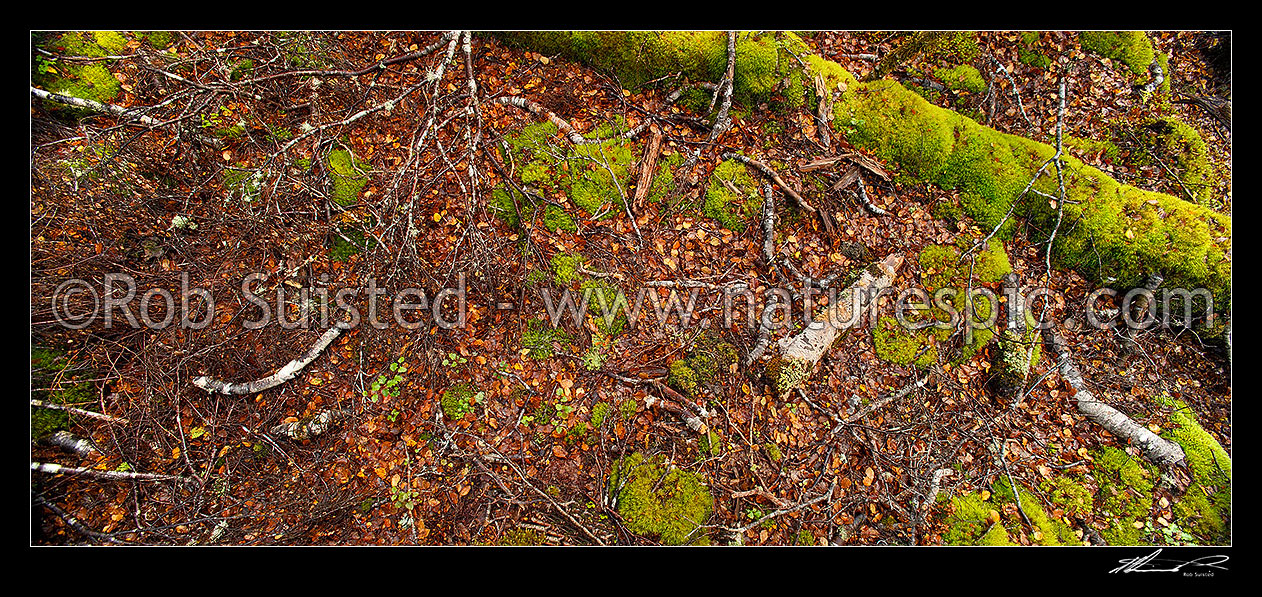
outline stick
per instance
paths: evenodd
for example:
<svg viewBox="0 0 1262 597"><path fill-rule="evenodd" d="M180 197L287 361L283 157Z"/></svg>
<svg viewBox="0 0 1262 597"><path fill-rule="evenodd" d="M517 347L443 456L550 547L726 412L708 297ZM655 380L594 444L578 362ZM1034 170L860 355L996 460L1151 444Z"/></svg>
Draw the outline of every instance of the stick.
<svg viewBox="0 0 1262 597"><path fill-rule="evenodd" d="M123 424L125 425L129 423L129 419L115 417L103 414L44 401L31 398L30 403L33 407L61 410L74 414L113 423Z"/></svg>
<svg viewBox="0 0 1262 597"><path fill-rule="evenodd" d="M765 164L761 162L733 152L725 152L721 157L726 160L729 159L734 159L756 168L774 182L790 196L793 198L802 209L810 213L816 213L817 209L813 207L784 181L779 176L775 171Z"/></svg>
<svg viewBox="0 0 1262 597"><path fill-rule="evenodd" d="M211 393L221 393L227 395L237 395L258 393L280 385L295 378L302 370L319 356L343 331L340 324L336 324L324 333L318 341L301 357L292 361L270 376L249 382L234 384L206 376L199 377L193 381L195 385Z"/></svg>

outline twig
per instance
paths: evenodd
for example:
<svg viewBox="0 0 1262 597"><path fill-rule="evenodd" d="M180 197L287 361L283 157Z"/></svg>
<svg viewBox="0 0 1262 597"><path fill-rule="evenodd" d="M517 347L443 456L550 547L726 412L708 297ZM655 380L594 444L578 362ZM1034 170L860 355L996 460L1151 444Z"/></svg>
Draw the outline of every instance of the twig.
<svg viewBox="0 0 1262 597"><path fill-rule="evenodd" d="M280 385L296 377L300 372L320 355L345 330L340 323L328 329L304 355L290 362L272 375L249 382L235 384L206 376L199 377L194 380L193 384L211 393L221 393L227 395L237 395L258 393Z"/></svg>
<svg viewBox="0 0 1262 597"><path fill-rule="evenodd" d="M104 421L114 423L126 425L131 421L125 418L115 417L99 413L35 399L30 399L31 406L42 408L60 410L74 414Z"/></svg>

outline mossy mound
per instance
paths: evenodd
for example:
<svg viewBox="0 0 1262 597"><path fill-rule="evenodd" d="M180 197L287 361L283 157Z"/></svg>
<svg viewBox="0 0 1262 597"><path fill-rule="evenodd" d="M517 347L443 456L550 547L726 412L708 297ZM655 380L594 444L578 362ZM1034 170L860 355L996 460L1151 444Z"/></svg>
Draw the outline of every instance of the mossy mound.
<svg viewBox="0 0 1262 597"><path fill-rule="evenodd" d="M651 185L646 197L647 201L658 202L666 199L675 191L677 182L675 178L674 171L684 163L684 158L681 153L675 152L668 156L660 157L657 163L657 169L652 180Z"/></svg>
<svg viewBox="0 0 1262 597"><path fill-rule="evenodd" d="M546 541L544 534L537 530L525 528L517 528L505 532L496 543L500 546L540 546L545 545Z"/></svg>
<svg viewBox="0 0 1262 597"><path fill-rule="evenodd" d="M685 357L671 363L669 369L668 383L685 395L692 397L696 396L701 388L707 385L716 383L729 373L731 365L737 363L739 357L736 349L732 344L722 341L707 332L698 337L696 344L686 353Z"/></svg>
<svg viewBox="0 0 1262 597"><path fill-rule="evenodd" d="M367 166L354 157L350 151L341 149L330 152L327 163L333 186L332 198L341 206L351 206L359 203L359 195L368 182L368 177L366 173Z"/></svg>
<svg viewBox="0 0 1262 597"><path fill-rule="evenodd" d="M1048 68L1051 64L1052 60L1043 51L1039 44L1040 36L1038 32L1030 31L1022 32L1022 43L1018 48L1018 58L1022 63L1035 68L1044 69Z"/></svg>
<svg viewBox="0 0 1262 597"><path fill-rule="evenodd" d="M1080 34L1079 39L1082 48L1125 65L1134 75L1143 75L1154 59L1154 52L1151 42L1143 31L1087 31Z"/></svg>
<svg viewBox="0 0 1262 597"><path fill-rule="evenodd" d="M1199 424L1191 410L1182 401L1174 401L1175 410L1171 418L1176 427L1165 435L1183 447L1187 462L1193 473L1193 483L1174 506L1175 522L1206 544L1222 545L1230 543L1231 491L1231 459L1220 443Z"/></svg>
<svg viewBox="0 0 1262 597"><path fill-rule="evenodd" d="M749 173L745 164L736 160L725 160L715 167L710 177L702 210L705 215L719 221L724 227L737 232L745 231L749 218L761 210L762 200L757 188L757 183ZM740 192L734 194L733 188Z"/></svg>
<svg viewBox="0 0 1262 597"><path fill-rule="evenodd" d="M660 538L661 543L669 545L694 544L701 542L705 536L699 527L707 521L713 510L713 500L708 489L698 475L668 466L663 456L647 457L638 452L615 462L609 474L609 491L617 499L617 509L628 529L636 533Z"/></svg>
<svg viewBox="0 0 1262 597"><path fill-rule="evenodd" d="M1002 478L991 487L987 495L979 491L951 499L952 509L946 520L949 529L943 535L944 541L951 545L972 545L1001 546L1020 545L1017 529L1024 529L1024 522L1015 508L1005 508L1006 504L1016 504L1015 495L1020 495L1020 505L1033 526L1025 531L1027 538L1031 544L1050 546L1082 544L1070 527L1062 521L1051 518L1036 498L1025 488L1018 486L1015 494L1007 479Z"/></svg>
<svg viewBox="0 0 1262 597"><path fill-rule="evenodd" d="M581 274L578 270L582 267L583 259L582 255L575 253L567 253L559 252L552 257L551 264L554 276L553 277L554 282L559 286L566 286L572 282L581 278Z"/></svg>
<svg viewBox="0 0 1262 597"><path fill-rule="evenodd" d="M33 60L31 82L33 86L58 94L109 104L121 91L120 83L108 68L109 61L75 62L48 59L41 56ZM126 50L127 41L119 32L107 31L90 32L72 32L41 42L41 47L55 54L70 57L100 58L119 55ZM72 112L76 110L49 103L50 108Z"/></svg>
<svg viewBox="0 0 1262 597"><path fill-rule="evenodd" d="M928 333L907 329L893 317L880 317L877 324L873 329L873 343L876 354L880 359L900 365L909 365L914 363L918 368L927 368L937 360L937 351Z"/></svg>

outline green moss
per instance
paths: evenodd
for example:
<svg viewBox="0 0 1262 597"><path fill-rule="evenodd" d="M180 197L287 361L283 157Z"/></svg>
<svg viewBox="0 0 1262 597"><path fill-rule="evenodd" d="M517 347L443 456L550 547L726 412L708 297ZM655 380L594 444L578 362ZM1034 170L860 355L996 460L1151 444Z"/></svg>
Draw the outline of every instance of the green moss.
<svg viewBox="0 0 1262 597"><path fill-rule="evenodd" d="M593 427L598 428L605 422L609 420L614 413L613 407L607 402L601 401L594 405L592 409L589 421Z"/></svg>
<svg viewBox="0 0 1262 597"><path fill-rule="evenodd" d="M1095 140L1082 138L1069 135L1063 135L1063 145L1079 158L1098 156L1108 161L1116 160L1120 150L1115 144L1108 140Z"/></svg>
<svg viewBox="0 0 1262 597"><path fill-rule="evenodd" d="M366 235L363 227L356 225L345 225L337 228L333 235L333 244L329 251L329 256L332 261L342 262L346 261L353 255L358 254L374 246L374 240L370 235Z"/></svg>
<svg viewBox="0 0 1262 597"><path fill-rule="evenodd" d="M841 66L804 51L809 76L820 73L830 87L843 82L848 89L834 105L834 128L850 143L899 168L901 179L917 179L960 191L962 209L984 229L997 225L1039 168L1055 151L1046 144L1001 133L951 111L936 107L892 80L860 83ZM1215 294L1216 309L1230 304L1230 218L1203 207L1117 183L1102 172L1071 157L1064 160L1068 201L1063 207L1063 221L1073 224L1059 227L1053 258L1055 266L1076 270L1091 282L1129 288L1141 284L1148 271L1162 271L1170 287L1205 287ZM586 60L595 67L618 73L639 72L642 81L681 71L694 80L718 81L724 52L721 32L665 34L645 33L542 32L503 35L511 42ZM1029 221L1037 242L1053 229L1058 210L1033 195L1024 197L1014 214ZM1033 188L1050 195L1058 191L1053 172L1044 174ZM1017 226L1012 219L1000 232L1008 239ZM796 35L782 34L791 46Z"/></svg>
<svg viewBox="0 0 1262 597"><path fill-rule="evenodd" d="M691 395L695 393L698 385L698 380L695 372L683 358L670 363L668 378L668 383L686 395Z"/></svg>
<svg viewBox="0 0 1262 597"><path fill-rule="evenodd" d="M140 33L144 40L152 49L163 50L169 47L174 42L174 35L169 31L151 31Z"/></svg>
<svg viewBox="0 0 1262 597"><path fill-rule="evenodd" d="M617 498L617 509L629 530L636 533L660 538L661 542L668 545L678 545L697 542L705 533L699 527L707 521L713 511L713 498L697 474L666 466L663 456L646 458L642 453L635 453L614 463L609 476L609 490Z"/></svg>
<svg viewBox="0 0 1262 597"><path fill-rule="evenodd" d="M447 418L454 421L463 418L465 414L473 412L475 393L467 383L462 382L450 387L443 392L441 399L442 409Z"/></svg>
<svg viewBox="0 0 1262 597"><path fill-rule="evenodd" d="M814 546L818 543L813 532L806 528L799 530L795 540L797 546Z"/></svg>
<svg viewBox="0 0 1262 597"><path fill-rule="evenodd" d="M694 397L702 386L719 383L730 371L730 367L738 361L739 356L734 346L719 339L707 332L699 335L694 346L686 353L685 357L671 363L668 383L686 395Z"/></svg>
<svg viewBox="0 0 1262 597"><path fill-rule="evenodd" d="M554 205L549 205L545 208L543 221L544 227L554 232L558 232L564 230L572 233L577 232L577 225L574 219L563 209Z"/></svg>
<svg viewBox="0 0 1262 597"><path fill-rule="evenodd" d="M110 71L106 62L91 62L87 63L52 60L40 57L32 61L31 81L34 86L55 93L109 104L121 91L120 83ZM99 58L110 55L117 55L126 47L126 40L116 32L95 32L90 36L93 41L88 41L89 33L71 32L43 43L43 47L53 53L66 56ZM87 112L45 102L51 109L76 114Z"/></svg>
<svg viewBox="0 0 1262 597"><path fill-rule="evenodd" d="M635 399L627 398L618 403L618 409L619 417L624 421L628 421L636 415L638 411L638 406Z"/></svg>
<svg viewBox="0 0 1262 597"><path fill-rule="evenodd" d="M554 275L554 282L560 286L566 286L570 283L582 277L578 270L582 267L583 258L580 254L556 253L551 260L551 264Z"/></svg>
<svg viewBox="0 0 1262 597"><path fill-rule="evenodd" d="M1022 44L1017 48L1018 54L1018 59L1024 64L1040 69L1047 69L1051 64L1051 59L1040 50L1039 43L1040 36L1037 32L1031 31L1022 32Z"/></svg>
<svg viewBox="0 0 1262 597"><path fill-rule="evenodd" d="M1158 476L1155 467L1134 458L1118 448L1107 446L1097 454L1092 471L1099 487L1097 494L1097 513L1112 523L1111 527L1102 531L1101 535L1109 545L1145 545L1143 528L1136 528L1134 523L1148 521L1153 502L1154 481Z"/></svg>
<svg viewBox="0 0 1262 597"><path fill-rule="evenodd" d="M1018 512L1003 514L1006 505L1017 503L1015 495L1020 495L1020 505L1033 527L1025 532L1032 543L1048 546L1081 544L1072 529L1061 521L1050 518L1036 497L1023 487L1018 486L1015 494L1007 479L1002 478L992 485L990 498L985 500L980 492L952 498L952 510L946 521L949 529L943 535L944 541L951 545L1018 545L1016 538L1008 529L1022 529L1025 523Z"/></svg>
<svg viewBox="0 0 1262 597"><path fill-rule="evenodd" d="M534 359L539 360L551 358L554 352L553 342L562 343L570 342L568 336L560 329L551 327L546 320L538 319L533 319L527 322L527 329L523 332L521 340L522 348L528 350L528 356Z"/></svg>
<svg viewBox="0 0 1262 597"><path fill-rule="evenodd" d="M617 336L624 330L628 322L626 315L627 305L625 294L616 286L601 278L589 278L580 285L580 289L588 299L587 305L589 313L593 316L598 332L609 337Z"/></svg>
<svg viewBox="0 0 1262 597"><path fill-rule="evenodd" d="M934 76L944 84L948 89L967 91L973 93L983 93L986 88L986 82L976 68L966 64L956 66L952 68L939 68L934 70Z"/></svg>
<svg viewBox="0 0 1262 597"><path fill-rule="evenodd" d="M935 39L933 44L926 52L927 57L933 60L951 62L969 62L976 58L980 50L976 40L976 33L969 31L954 31Z"/></svg>
<svg viewBox="0 0 1262 597"><path fill-rule="evenodd" d="M927 333L908 330L893 317L886 316L879 319L878 325L873 328L873 341L876 355L883 360L902 365L908 365L914 362L917 367L923 368L931 366L937 359L936 347L932 345Z"/></svg>
<svg viewBox="0 0 1262 597"><path fill-rule="evenodd" d="M775 357L768 364L764 374L778 395L783 396L804 385L811 375L813 368L811 363L795 359L787 359L780 357Z"/></svg>
<svg viewBox="0 0 1262 597"><path fill-rule="evenodd" d="M1094 495L1089 488L1082 483L1080 479L1067 476L1058 476L1052 479L1044 481L1041 485L1041 489L1050 494L1050 499L1054 505L1060 506L1067 515L1077 517L1084 517L1094 510Z"/></svg>
<svg viewBox="0 0 1262 597"><path fill-rule="evenodd" d="M511 227L516 228L520 225L519 210L526 210L522 215L529 217L531 208L524 202L525 198L514 190L499 187L492 190L490 204L493 213ZM516 197L516 204L513 202Z"/></svg>
<svg viewBox="0 0 1262 597"><path fill-rule="evenodd" d="M778 463L782 460L783 456L782 452L779 447L775 442L768 441L764 445L768 455L772 462Z"/></svg>
<svg viewBox="0 0 1262 597"><path fill-rule="evenodd" d="M1154 52L1151 43L1143 31L1088 31L1080 33L1079 38L1082 48L1126 65L1134 75L1143 75L1154 59Z"/></svg>
<svg viewBox="0 0 1262 597"><path fill-rule="evenodd" d="M1207 544L1229 544L1231 540L1230 526L1231 506L1231 459L1220 443L1199 424L1191 410L1182 401L1174 401L1175 410L1171 417L1175 427L1167 436L1183 448L1187 462L1193 473L1193 483L1175 505L1173 510L1178 524Z"/></svg>
<svg viewBox="0 0 1262 597"><path fill-rule="evenodd" d="M82 373L70 370L68 356L58 351L40 346L32 346L30 375L31 387L31 398L57 404L80 406L91 403L96 396L92 383L77 381L85 376ZM31 407L30 415L31 439L40 439L55 432L69 429L70 417L66 411Z"/></svg>
<svg viewBox="0 0 1262 597"><path fill-rule="evenodd" d="M703 209L704 214L719 221L724 227L737 232L743 231L747 224L748 219L761 209L761 197L757 189L757 183L750 175L745 165L737 160L726 160L719 164L711 174L705 197ZM728 184L741 192L740 194L733 193Z"/></svg>
<svg viewBox="0 0 1262 597"><path fill-rule="evenodd" d="M496 544L503 546L540 546L545 545L546 541L544 534L534 529L522 528L517 528L505 532Z"/></svg>
<svg viewBox="0 0 1262 597"><path fill-rule="evenodd" d="M254 69L254 60L247 58L236 63L232 68L229 74L229 79L232 81L239 81L251 77Z"/></svg>
<svg viewBox="0 0 1262 597"><path fill-rule="evenodd" d="M1176 167L1179 178L1190 191L1197 202L1203 205L1209 204L1213 197L1216 180L1213 169L1208 159L1208 149L1200 134L1193 128L1177 118L1165 117L1149 123L1146 127L1147 139L1163 156L1167 157L1166 164Z"/></svg>
<svg viewBox="0 0 1262 597"><path fill-rule="evenodd" d="M366 166L357 160L349 151L340 149L330 152L328 159L328 167L333 186L333 200L343 206L350 206L359 203L359 195L368 182L368 175L364 172Z"/></svg>

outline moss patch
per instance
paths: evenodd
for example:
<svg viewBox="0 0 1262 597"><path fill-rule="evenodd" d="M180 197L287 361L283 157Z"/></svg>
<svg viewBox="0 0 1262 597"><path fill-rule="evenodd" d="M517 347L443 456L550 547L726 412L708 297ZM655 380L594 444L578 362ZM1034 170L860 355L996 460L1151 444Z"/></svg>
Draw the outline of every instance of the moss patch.
<svg viewBox="0 0 1262 597"><path fill-rule="evenodd" d="M79 373L68 370L69 363L66 355L58 351L43 347L31 347L31 398L57 404L80 405L91 403L95 396L94 388L91 383L76 381L84 376ZM70 416L66 411L31 407L30 413L31 439L41 439L57 431L68 430L70 423Z"/></svg>
<svg viewBox="0 0 1262 597"><path fill-rule="evenodd" d="M120 83L108 69L109 61L101 61L84 63L53 60L40 56L32 61L32 86L55 93L108 104L121 90ZM66 56L99 58L122 53L126 48L126 39L116 32L108 31L92 32L70 32L43 42L42 47L55 54ZM76 110L49 103L50 108L75 114Z"/></svg>
<svg viewBox="0 0 1262 597"><path fill-rule="evenodd" d="M895 81L859 82L838 64L813 55L793 33L764 34L782 44L781 52L801 50L810 75L821 74L830 87L842 82L848 89L834 105L834 127L847 141L902 169L902 176L960 190L962 210L985 228L998 224L1041 164L1055 153L1050 145L996 131L958 114L932 105ZM1056 266L1076 270L1090 281L1121 287L1137 287L1150 271L1161 271L1170 287L1205 287L1215 294L1216 309L1229 307L1231 218L1165 194L1149 192L1118 183L1100 171L1070 156L1064 160L1069 201L1063 207L1063 223L1052 251ZM504 34L510 42L589 61L595 67L618 73L625 83L633 72L643 81L680 71L694 80L719 80L725 50L721 32L651 33L544 33ZM1025 196L1014 213L1030 221L1036 236L1051 231L1058 212L1045 201ZM1045 173L1033 187L1048 194L1056 193L1056 176ZM1002 230L1007 239L1016 226L1012 222ZM738 89L749 89L749 84L738 83Z"/></svg>
<svg viewBox="0 0 1262 597"><path fill-rule="evenodd" d="M706 523L713 510L713 499L698 475L666 466L664 457L646 457L640 453L635 453L614 463L609 476L609 491L617 500L617 509L629 529L636 533L660 538L661 542L668 545L696 543L704 536L699 526Z"/></svg>
<svg viewBox="0 0 1262 597"><path fill-rule="evenodd" d="M1143 31L1087 31L1080 34L1079 40L1082 48L1125 65L1134 75L1143 75L1154 59L1154 51L1151 43Z"/></svg>
<svg viewBox="0 0 1262 597"><path fill-rule="evenodd" d="M1062 545L1077 545L1081 543L1068 525L1049 516L1034 495L1019 485L1015 492L1006 479L1002 478L995 483L987 494L978 492L952 498L952 509L946 520L948 531L943 534L944 541L951 545L1020 545L1018 529L1022 529L1030 543L1049 546ZM1005 506L1015 503L1019 493L1021 508L1029 518L1032 528L1024 529L1024 522L1015 508Z"/></svg>
<svg viewBox="0 0 1262 597"><path fill-rule="evenodd" d="M368 181L368 177L366 173L367 166L359 161L347 150L340 149L330 152L327 163L333 186L333 200L343 206L350 206L359 203L359 195Z"/></svg>
<svg viewBox="0 0 1262 597"><path fill-rule="evenodd" d="M475 402L482 396L481 392L475 393L469 384L462 382L450 387L442 393L441 404L444 413L448 419L455 421L463 418L465 414L473 412Z"/></svg>
<svg viewBox="0 0 1262 597"><path fill-rule="evenodd" d="M1118 448L1107 446L1097 454L1092 473L1099 487L1097 494L1097 512L1112 523L1111 527L1101 531L1101 535L1109 545L1147 545L1142 525L1149 517L1153 502L1155 480L1159 478L1156 468L1131 456ZM1135 526L1135 522L1141 522L1140 529Z"/></svg>
<svg viewBox="0 0 1262 597"><path fill-rule="evenodd" d="M983 93L986 88L986 83L980 73L975 67L968 65L958 65L951 68L939 68L934 70L934 77L941 81L947 89L967 91L973 93Z"/></svg>
<svg viewBox="0 0 1262 597"><path fill-rule="evenodd" d="M569 338L562 330L552 327L544 319L533 319L527 322L527 329L523 332L521 340L521 347L528 351L527 355L533 359L540 360L551 358L554 353L553 343L569 343Z"/></svg>
<svg viewBox="0 0 1262 597"><path fill-rule="evenodd" d="M705 215L719 221L724 227L737 232L745 231L749 218L761 209L762 200L757 188L757 183L749 173L745 164L735 160L726 160L719 164L711 173L705 196L705 202L702 210ZM733 188L740 192L733 192Z"/></svg>
<svg viewBox="0 0 1262 597"><path fill-rule="evenodd" d="M1146 137L1145 141L1152 145L1165 159L1167 166L1173 166L1179 178L1199 204L1209 205L1213 197L1216 177L1208 159L1208 149L1200 134L1193 128L1177 118L1165 117L1151 122L1145 127Z"/></svg>

